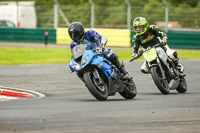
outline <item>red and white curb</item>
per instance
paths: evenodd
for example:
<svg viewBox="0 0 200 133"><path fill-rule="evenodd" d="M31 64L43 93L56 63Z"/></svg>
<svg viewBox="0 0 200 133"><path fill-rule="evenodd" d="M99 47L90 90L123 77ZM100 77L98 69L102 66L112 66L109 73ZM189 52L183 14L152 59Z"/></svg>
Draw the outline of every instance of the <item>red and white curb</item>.
<svg viewBox="0 0 200 133"><path fill-rule="evenodd" d="M45 95L41 93L30 90L26 90L15 88L8 87L4 87L0 86L0 101L18 100L33 99L37 99L45 97Z"/></svg>

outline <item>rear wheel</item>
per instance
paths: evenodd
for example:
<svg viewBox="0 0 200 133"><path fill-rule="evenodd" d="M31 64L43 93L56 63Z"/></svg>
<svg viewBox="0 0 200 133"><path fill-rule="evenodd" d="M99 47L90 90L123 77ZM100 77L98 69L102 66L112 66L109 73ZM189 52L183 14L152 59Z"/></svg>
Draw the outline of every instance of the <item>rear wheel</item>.
<svg viewBox="0 0 200 133"><path fill-rule="evenodd" d="M107 88L108 90L108 88L106 84L105 85L105 82L103 86L99 86L98 83L98 82L94 77L92 73L93 72L87 71L89 72L86 72L83 76L84 81L86 85L86 86L91 94L98 100L100 101L104 101L107 100L108 96Z"/></svg>
<svg viewBox="0 0 200 133"><path fill-rule="evenodd" d="M162 76L163 78L160 68L158 66L154 66L150 69L151 73L151 74L155 84L156 84L157 88L159 89L162 94L169 94L170 90L169 88L169 84L167 80L168 79L163 79Z"/></svg>
<svg viewBox="0 0 200 133"><path fill-rule="evenodd" d="M126 83L123 84L125 84L125 88L124 88L123 92L119 92L121 96L125 98L126 99L132 99L137 95L137 91L136 86L133 80L132 79L130 80Z"/></svg>
<svg viewBox="0 0 200 133"><path fill-rule="evenodd" d="M181 77L180 80L178 87L175 89L180 93L185 93L187 90L187 85L186 81L184 77Z"/></svg>

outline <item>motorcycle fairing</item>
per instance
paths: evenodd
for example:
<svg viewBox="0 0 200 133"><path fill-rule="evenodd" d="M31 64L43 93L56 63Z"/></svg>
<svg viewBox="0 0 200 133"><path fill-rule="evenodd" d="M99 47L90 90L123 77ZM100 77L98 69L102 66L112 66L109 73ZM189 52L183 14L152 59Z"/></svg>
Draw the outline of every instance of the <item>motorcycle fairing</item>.
<svg viewBox="0 0 200 133"><path fill-rule="evenodd" d="M102 53L94 53L93 51L89 50L85 50L81 58L81 64L79 69L75 69L75 68L71 66L76 65L80 65L75 61L74 60L72 57L69 67L70 65L70 69L73 71L78 71L82 69L90 63L92 64L90 65L94 65L96 66L103 72L104 72L108 79L110 79L110 76L111 78L114 72L114 69L111 68L113 67L109 65L105 62L109 62L106 58L98 56L94 56L96 55L100 55ZM87 59L85 63L83 65L83 61L87 56Z"/></svg>
<svg viewBox="0 0 200 133"><path fill-rule="evenodd" d="M153 61L154 61L158 62L157 61L156 59L158 55L162 61L166 66L167 64L167 56L162 48L158 47L155 49L156 48L152 48L147 51L143 53L143 56L145 59L150 65L148 66L153 66L153 65L158 63L153 63Z"/></svg>
<svg viewBox="0 0 200 133"><path fill-rule="evenodd" d="M97 66L107 77L109 80L111 78L114 72L114 68L113 70L112 66L108 65L109 64L105 63L109 61L103 57L96 56L95 59L94 57L91 64Z"/></svg>
<svg viewBox="0 0 200 133"><path fill-rule="evenodd" d="M165 52L161 47L157 47L156 50L156 52L159 57L165 65L167 65L167 61L168 57Z"/></svg>
<svg viewBox="0 0 200 133"><path fill-rule="evenodd" d="M153 48L143 53L143 56L147 62L152 62L150 61L155 60L156 56L156 50Z"/></svg>
<svg viewBox="0 0 200 133"><path fill-rule="evenodd" d="M83 68L80 67L79 69L75 69L73 66L77 65L81 66L79 64L75 62L73 58L72 57L69 65L69 66L72 72L77 71L78 71Z"/></svg>

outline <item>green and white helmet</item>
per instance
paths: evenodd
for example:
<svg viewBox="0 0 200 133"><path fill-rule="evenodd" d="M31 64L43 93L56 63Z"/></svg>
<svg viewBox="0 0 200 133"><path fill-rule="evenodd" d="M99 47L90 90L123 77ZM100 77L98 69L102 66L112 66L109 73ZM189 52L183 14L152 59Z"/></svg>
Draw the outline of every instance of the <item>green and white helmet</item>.
<svg viewBox="0 0 200 133"><path fill-rule="evenodd" d="M147 20L143 17L138 17L134 19L133 23L134 29L137 35L141 35L145 33L147 30L147 24L148 26ZM143 26L143 29L141 30L136 30L137 26Z"/></svg>

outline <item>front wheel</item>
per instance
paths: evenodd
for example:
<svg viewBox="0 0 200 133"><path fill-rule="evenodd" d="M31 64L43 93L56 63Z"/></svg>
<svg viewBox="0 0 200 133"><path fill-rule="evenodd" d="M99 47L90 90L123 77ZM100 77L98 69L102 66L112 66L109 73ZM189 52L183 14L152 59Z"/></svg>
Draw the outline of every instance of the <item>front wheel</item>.
<svg viewBox="0 0 200 133"><path fill-rule="evenodd" d="M121 96L127 99L132 99L137 95L137 91L136 86L133 80L132 79L126 83L124 83L125 85L123 92L119 92Z"/></svg>
<svg viewBox="0 0 200 133"><path fill-rule="evenodd" d="M87 71L89 72L86 72L83 76L84 81L86 85L86 86L91 94L98 100L100 101L104 101L107 100L108 96L108 94L107 89L108 89L106 84L104 82L104 86L100 86L99 87L98 82L94 77L92 73L93 72Z"/></svg>
<svg viewBox="0 0 200 133"><path fill-rule="evenodd" d="M153 66L152 68L151 66L150 72L151 70L151 74L155 84L156 84L157 88L159 89L162 94L169 94L170 90L169 88L169 84L167 80L168 79L163 79L163 78L160 68L157 66Z"/></svg>
<svg viewBox="0 0 200 133"><path fill-rule="evenodd" d="M187 90L187 85L186 81L184 77L181 77L180 80L178 87L175 89L180 93L185 93Z"/></svg>

